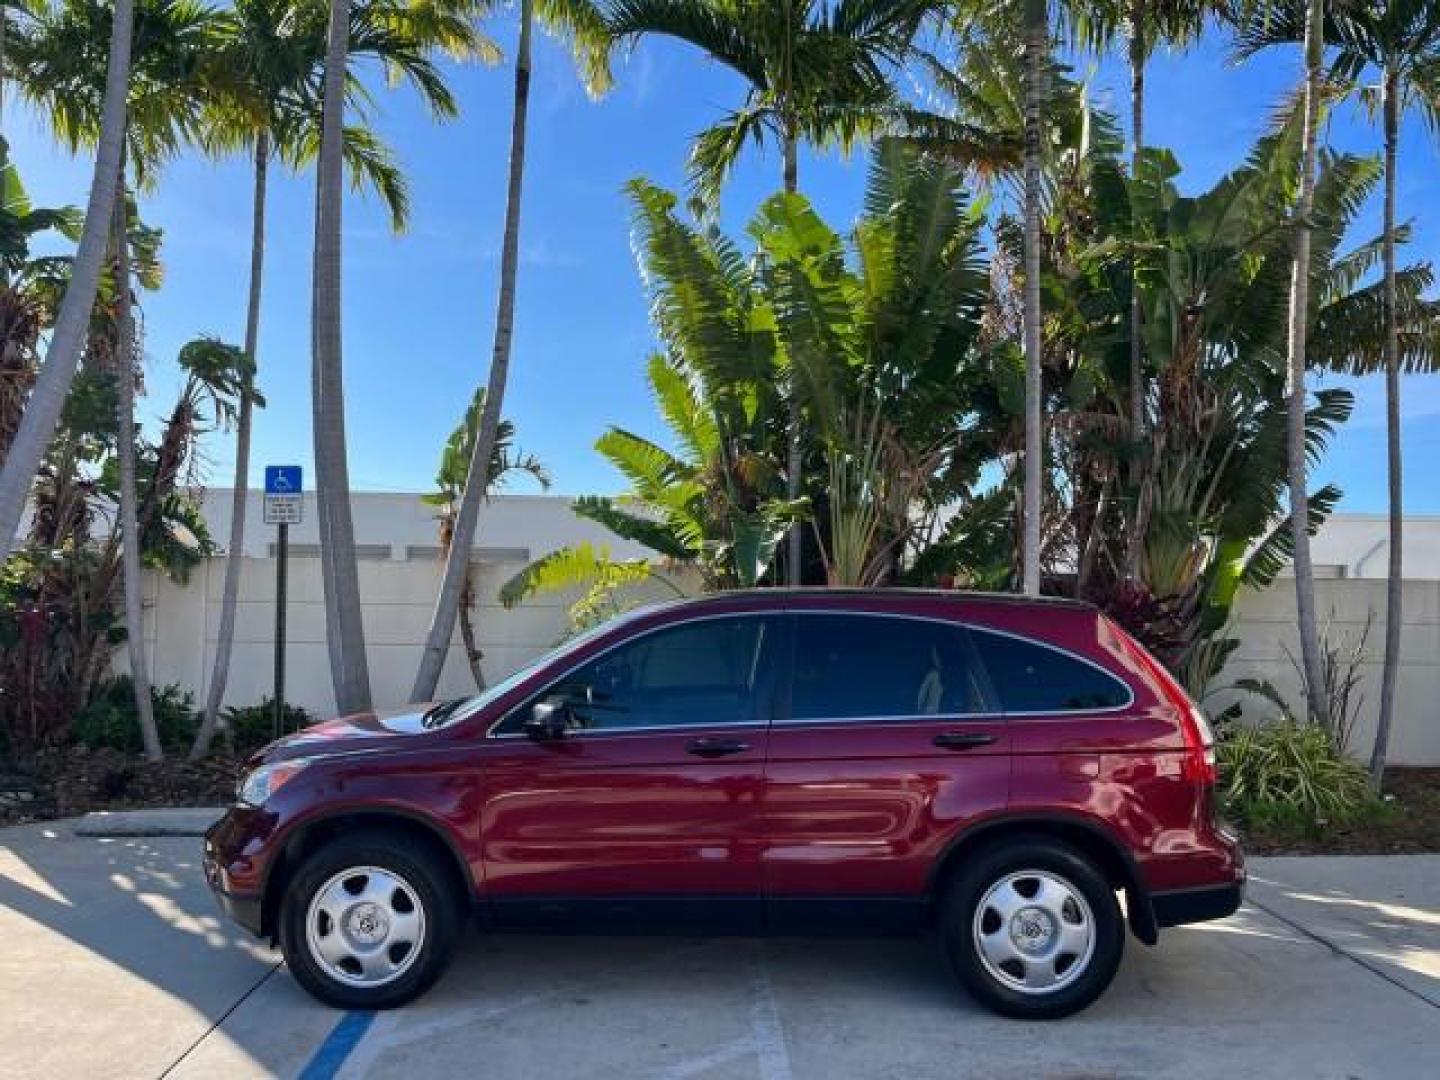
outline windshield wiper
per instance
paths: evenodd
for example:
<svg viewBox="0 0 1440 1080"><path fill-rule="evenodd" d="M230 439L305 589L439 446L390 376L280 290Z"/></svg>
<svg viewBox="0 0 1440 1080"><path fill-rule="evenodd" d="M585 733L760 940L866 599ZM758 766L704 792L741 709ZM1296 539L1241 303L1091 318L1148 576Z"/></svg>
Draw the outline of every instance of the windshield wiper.
<svg viewBox="0 0 1440 1080"><path fill-rule="evenodd" d="M449 720L457 710L469 700L466 696L441 702L432 706L423 713L421 719L422 726L428 729L441 726Z"/></svg>

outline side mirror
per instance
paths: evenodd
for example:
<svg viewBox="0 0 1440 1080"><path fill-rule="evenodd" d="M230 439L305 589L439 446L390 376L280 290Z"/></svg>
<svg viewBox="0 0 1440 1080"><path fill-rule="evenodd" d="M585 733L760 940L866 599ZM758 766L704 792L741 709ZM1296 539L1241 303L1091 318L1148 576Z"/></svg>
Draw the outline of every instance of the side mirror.
<svg viewBox="0 0 1440 1080"><path fill-rule="evenodd" d="M563 738L570 728L570 711L568 705L553 700L539 701L532 707L530 715L526 720L523 727L524 732L530 739L538 741L549 741Z"/></svg>

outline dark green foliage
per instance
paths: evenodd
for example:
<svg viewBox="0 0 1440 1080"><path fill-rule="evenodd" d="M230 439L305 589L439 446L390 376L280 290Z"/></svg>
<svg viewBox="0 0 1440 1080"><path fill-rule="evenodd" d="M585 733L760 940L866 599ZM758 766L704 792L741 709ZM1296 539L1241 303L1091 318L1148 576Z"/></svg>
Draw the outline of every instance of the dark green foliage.
<svg viewBox="0 0 1440 1080"><path fill-rule="evenodd" d="M267 696L255 705L230 707L222 711L221 715L233 754L238 758L247 757L273 740L276 736L274 725L274 699ZM286 703L280 734L287 734L311 725L313 719L304 708Z"/></svg>
<svg viewBox="0 0 1440 1080"><path fill-rule="evenodd" d="M1255 727L1237 726L1221 741L1218 754L1221 774L1220 793L1229 812L1241 821L1283 826L1303 822L1317 828L1329 823L1347 823L1370 810L1373 798L1364 768L1344 755L1328 732L1317 726L1287 722Z"/></svg>
<svg viewBox="0 0 1440 1080"><path fill-rule="evenodd" d="M127 675L112 679L103 684L87 706L76 716L72 728L72 736L76 742L93 749L105 748L138 754L143 750L131 679ZM153 712L162 746L169 751L187 748L198 726L199 718L195 710L193 694L176 683L152 688Z"/></svg>

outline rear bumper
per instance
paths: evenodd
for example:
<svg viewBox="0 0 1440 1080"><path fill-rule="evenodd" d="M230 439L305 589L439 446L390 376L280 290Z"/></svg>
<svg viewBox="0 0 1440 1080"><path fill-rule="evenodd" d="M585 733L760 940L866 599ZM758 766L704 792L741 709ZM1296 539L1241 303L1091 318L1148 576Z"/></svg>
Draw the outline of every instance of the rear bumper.
<svg viewBox="0 0 1440 1080"><path fill-rule="evenodd" d="M1205 886L1155 892L1151 894L1151 902L1157 925L1162 928L1225 918L1234 913L1243 901L1244 881L1243 877L1232 883L1215 886Z"/></svg>

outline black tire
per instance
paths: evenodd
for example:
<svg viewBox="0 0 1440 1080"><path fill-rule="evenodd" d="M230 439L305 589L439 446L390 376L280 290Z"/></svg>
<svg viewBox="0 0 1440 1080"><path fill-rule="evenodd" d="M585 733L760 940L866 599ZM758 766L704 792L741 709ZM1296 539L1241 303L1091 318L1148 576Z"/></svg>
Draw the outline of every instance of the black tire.
<svg viewBox="0 0 1440 1080"><path fill-rule="evenodd" d="M948 958L959 980L976 1000L1000 1015L1026 1019L1054 1019L1074 1014L1094 1002L1111 983L1123 955L1125 927L1114 889L1088 858L1072 847L1045 837L1017 837L982 849L953 875L942 901L939 929ZM1087 960L1080 956L1065 963L1069 954L1055 956L1050 970L1059 970L1063 980L1073 963L1085 963L1078 975L1050 990L1021 991L991 971L976 941L975 914L988 893L1012 875L1023 875L1014 883L1023 896L1039 880L1022 877L1028 872L1047 875L1080 894L1088 906L1093 946ZM1079 906L1067 902L1067 919L1081 924L1085 914ZM1018 979L1027 971L1024 962L1004 970L1011 979ZM990 933L1000 933L993 908L981 918L990 922Z"/></svg>
<svg viewBox="0 0 1440 1080"><path fill-rule="evenodd" d="M420 996L440 977L452 957L463 921L462 905L451 875L436 856L409 837L381 830L369 830L332 841L307 857L287 885L279 918L280 942L285 960L296 980L317 999L336 1008L383 1009L402 1005ZM409 965L393 980L376 986L355 985L329 974L322 960L311 954L305 925L315 894L348 868L374 867L395 875L411 888L423 916L424 930L417 957L401 956Z"/></svg>

